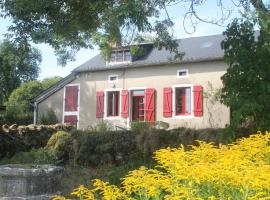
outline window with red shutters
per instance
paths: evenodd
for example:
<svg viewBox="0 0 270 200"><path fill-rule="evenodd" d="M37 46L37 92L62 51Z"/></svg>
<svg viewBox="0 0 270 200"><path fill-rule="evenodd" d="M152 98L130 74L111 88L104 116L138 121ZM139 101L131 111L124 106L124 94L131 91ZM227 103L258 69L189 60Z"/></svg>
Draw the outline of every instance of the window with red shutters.
<svg viewBox="0 0 270 200"><path fill-rule="evenodd" d="M122 103L121 108L121 116L124 118L128 118L129 114L129 94L128 90L122 90L121 95L121 105Z"/></svg>
<svg viewBox="0 0 270 200"><path fill-rule="evenodd" d="M189 87L178 87L176 88L175 89L175 115L190 115L191 113L191 88Z"/></svg>
<svg viewBox="0 0 270 200"><path fill-rule="evenodd" d="M108 117L113 116L119 116L119 91L111 91L107 93L107 115Z"/></svg>
<svg viewBox="0 0 270 200"><path fill-rule="evenodd" d="M166 88L164 88L163 93L163 116L166 117L172 117L172 88L170 87Z"/></svg>
<svg viewBox="0 0 270 200"><path fill-rule="evenodd" d="M195 86L193 87L194 99L194 116L199 117L203 116L203 87L201 86Z"/></svg>
<svg viewBox="0 0 270 200"><path fill-rule="evenodd" d="M149 121L151 122L155 121L155 89L151 88L149 88L145 90L145 100L146 98L145 103L145 121Z"/></svg>
<svg viewBox="0 0 270 200"><path fill-rule="evenodd" d="M102 91L100 91L96 93L96 118L103 118L104 112L104 92Z"/></svg>

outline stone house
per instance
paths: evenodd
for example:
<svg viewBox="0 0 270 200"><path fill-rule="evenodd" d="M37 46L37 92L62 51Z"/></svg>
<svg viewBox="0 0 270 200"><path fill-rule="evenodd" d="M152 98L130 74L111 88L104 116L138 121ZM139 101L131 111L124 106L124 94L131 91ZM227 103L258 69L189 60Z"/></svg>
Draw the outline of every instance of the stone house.
<svg viewBox="0 0 270 200"><path fill-rule="evenodd" d="M49 109L53 109L60 123L70 123L81 129L93 126L101 121L105 120L114 125L129 128L132 121L159 121L168 123L170 128L183 127L197 128L224 127L230 123L230 109L217 101L212 101L210 93L217 89L222 87L221 76L226 72L227 66L224 61L224 54L220 46L220 44L223 39L222 35L209 36L189 38L178 40L180 51L186 53L181 61L172 60L173 55L168 51L164 49L160 50L154 48L152 44L145 44L146 53L140 57L136 57L132 56L128 47L120 47L113 49L110 60L106 62L100 54L74 69L70 74L55 85L42 93L35 100L34 122L39 123L40 119Z"/></svg>

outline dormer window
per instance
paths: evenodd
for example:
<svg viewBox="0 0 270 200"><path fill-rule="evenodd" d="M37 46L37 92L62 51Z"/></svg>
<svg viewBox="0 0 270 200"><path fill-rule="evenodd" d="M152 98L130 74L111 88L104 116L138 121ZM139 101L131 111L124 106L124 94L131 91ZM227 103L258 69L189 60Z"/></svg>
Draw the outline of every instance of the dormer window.
<svg viewBox="0 0 270 200"><path fill-rule="evenodd" d="M117 51L113 51L111 54L110 60L109 64L119 63L130 62L131 60L131 55L130 50L115 50Z"/></svg>

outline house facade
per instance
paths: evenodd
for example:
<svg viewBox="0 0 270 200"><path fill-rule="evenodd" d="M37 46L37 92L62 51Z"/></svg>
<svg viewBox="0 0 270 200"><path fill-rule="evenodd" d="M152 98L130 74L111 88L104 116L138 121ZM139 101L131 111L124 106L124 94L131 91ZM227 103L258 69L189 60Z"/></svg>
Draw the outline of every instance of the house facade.
<svg viewBox="0 0 270 200"><path fill-rule="evenodd" d="M81 129L96 125L101 121L107 121L112 125L124 127L129 127L131 122L136 121L157 121L169 123L170 128L182 127L199 128L213 128L224 127L230 123L230 112L229 108L215 100L215 91L222 87L221 76L226 72L227 66L223 59L223 52L220 47L220 43L223 38L221 35L216 35L179 40L180 44L179 49L186 54L181 61L170 60L173 55L165 49L158 50L151 46L151 44L146 44L147 53L142 57L136 58L132 58L129 49L120 47L113 50L110 61L106 62L98 55L78 67L68 76L36 98L35 103L34 122L39 123L40 119L50 109L54 110L59 121L63 123L70 123Z"/></svg>

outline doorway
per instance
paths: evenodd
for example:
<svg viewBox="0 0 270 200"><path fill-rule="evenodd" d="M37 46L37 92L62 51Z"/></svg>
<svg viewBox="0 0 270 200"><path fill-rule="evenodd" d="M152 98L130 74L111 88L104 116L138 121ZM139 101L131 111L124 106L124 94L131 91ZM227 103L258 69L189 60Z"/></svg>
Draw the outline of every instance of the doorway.
<svg viewBox="0 0 270 200"><path fill-rule="evenodd" d="M145 97L144 90L134 90L136 91L132 91L132 121L144 121L145 119Z"/></svg>

